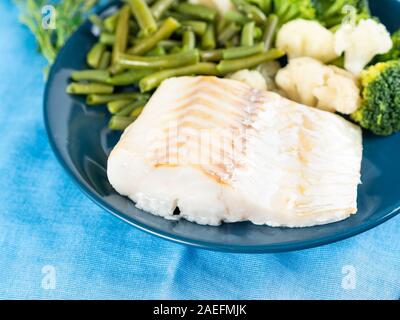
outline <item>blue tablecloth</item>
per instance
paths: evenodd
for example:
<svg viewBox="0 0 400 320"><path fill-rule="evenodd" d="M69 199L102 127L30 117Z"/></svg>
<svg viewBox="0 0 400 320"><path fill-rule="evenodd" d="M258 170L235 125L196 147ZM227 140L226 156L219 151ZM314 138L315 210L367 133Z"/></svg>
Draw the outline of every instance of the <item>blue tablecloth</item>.
<svg viewBox="0 0 400 320"><path fill-rule="evenodd" d="M37 53L34 39L28 30L18 23L17 10L10 0L1 0L0 5L0 268L0 298L59 299L129 299L321 299L400 299L400 216L375 229L340 243L304 251L282 254L244 255L208 252L168 242L142 232L124 223L98 207L82 194L59 165L50 148L42 117L42 97L45 85L42 70L45 60Z"/></svg>

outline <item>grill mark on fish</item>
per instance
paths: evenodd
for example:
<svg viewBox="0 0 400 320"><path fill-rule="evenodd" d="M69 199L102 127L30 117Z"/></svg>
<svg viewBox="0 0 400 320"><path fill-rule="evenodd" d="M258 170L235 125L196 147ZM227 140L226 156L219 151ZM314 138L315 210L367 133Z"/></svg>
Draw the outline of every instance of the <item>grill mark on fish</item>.
<svg viewBox="0 0 400 320"><path fill-rule="evenodd" d="M154 167L167 166L172 158L177 162L188 163L220 183L228 183L232 177L234 169L244 166L239 159L245 157L247 150L247 139L246 131L256 131L253 125L258 118L258 113L262 108L263 96L260 91L252 90L246 95L234 95L235 85L229 87L224 84L224 103L217 103L221 98L218 92L211 87L208 82L215 83L214 78L203 78L202 81L198 80L189 85L196 86L184 95L180 95L175 101L176 104L168 115L162 119L161 125L164 136L163 138L167 147L160 145L153 152L153 156L148 158ZM191 158L184 154L196 154L202 146L200 131L215 128L226 130L232 132L232 137L218 137L222 142L222 146L230 145L229 149L222 147L216 148L211 141L203 157L209 160L213 166L191 163ZM172 153L170 140L177 141L182 135L191 139L191 143L183 142L177 145ZM172 120L177 122L177 134L171 137L168 122ZM189 130L198 130L198 136L187 134ZM223 118L215 117L215 113L223 115ZM235 135L236 132L244 132L244 134ZM234 154L240 146L239 154ZM167 153L160 157L164 149ZM230 116L225 113L230 112ZM212 162L216 159L216 163Z"/></svg>

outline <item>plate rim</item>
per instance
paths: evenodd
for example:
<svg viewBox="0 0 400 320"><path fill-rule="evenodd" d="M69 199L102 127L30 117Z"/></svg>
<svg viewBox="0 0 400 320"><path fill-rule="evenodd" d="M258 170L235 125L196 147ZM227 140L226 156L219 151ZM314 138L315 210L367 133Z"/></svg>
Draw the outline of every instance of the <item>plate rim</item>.
<svg viewBox="0 0 400 320"><path fill-rule="evenodd" d="M91 200L96 204L117 218L141 230L150 234L172 242L207 250L212 251L235 253L256 253L260 254L265 253L275 253L296 251L308 249L335 243L358 235L374 228L393 218L400 213L400 207L391 211L387 210L381 218L369 221L369 219L358 225L343 231L334 232L328 236L321 236L310 240L300 241L292 241L275 244L257 245L231 245L192 239L169 232L159 228L149 226L137 220L133 217L129 217L112 206L99 196L87 182L74 172L74 167L68 164L58 147L56 141L57 140L50 127L50 121L48 116L50 84L54 81L56 65L58 66L66 48L76 35L81 32L87 25L90 22L86 19L68 39L59 52L50 70L48 78L46 82L43 98L43 116L46 133L52 150L64 170L72 180L77 187ZM113 6L118 5L118 1L115 1L101 7L95 12L100 13Z"/></svg>

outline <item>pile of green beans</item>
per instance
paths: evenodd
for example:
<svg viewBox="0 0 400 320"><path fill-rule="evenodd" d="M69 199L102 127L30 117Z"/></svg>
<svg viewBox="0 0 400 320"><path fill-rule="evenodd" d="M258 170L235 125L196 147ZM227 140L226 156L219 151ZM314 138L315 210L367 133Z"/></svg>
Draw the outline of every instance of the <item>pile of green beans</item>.
<svg viewBox="0 0 400 320"><path fill-rule="evenodd" d="M206 75L222 77L235 71L254 68L263 63L281 58L286 53L274 48L275 37L279 22L277 16L271 12L271 0L231 0L236 9L221 16L217 10L202 5L192 4L186 0L124 0L117 11L106 17L93 16L89 19L100 31L97 41L87 55L88 70L72 71L71 76L72 81L67 88L68 94L85 95L87 105L107 105L107 109L112 115L108 127L113 130L123 130L133 122L141 113L152 93L165 79L179 76Z"/></svg>

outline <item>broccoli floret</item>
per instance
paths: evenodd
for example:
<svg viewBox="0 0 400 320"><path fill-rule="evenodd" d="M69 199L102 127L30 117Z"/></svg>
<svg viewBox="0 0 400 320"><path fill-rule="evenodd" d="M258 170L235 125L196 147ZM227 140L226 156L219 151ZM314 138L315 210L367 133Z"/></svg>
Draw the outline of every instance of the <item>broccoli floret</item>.
<svg viewBox="0 0 400 320"><path fill-rule="evenodd" d="M294 19L300 18L307 19L316 19L316 11L312 0L273 0L273 11L279 18L281 23L284 23Z"/></svg>
<svg viewBox="0 0 400 320"><path fill-rule="evenodd" d="M314 0L315 5L317 14L317 19L328 28L341 24L343 20L347 13L344 10L345 6L351 6L355 8L356 12L356 20L366 19L371 17L368 0Z"/></svg>
<svg viewBox="0 0 400 320"><path fill-rule="evenodd" d="M378 56L377 59L378 62L385 62L387 61L400 59L400 28L399 30L392 34L392 38L393 46L391 50L388 53Z"/></svg>
<svg viewBox="0 0 400 320"><path fill-rule="evenodd" d="M350 117L362 127L369 130L378 135L386 136L394 133L400 131L400 60L379 63L370 67L362 72L361 76L362 92L362 106L355 112Z"/></svg>

